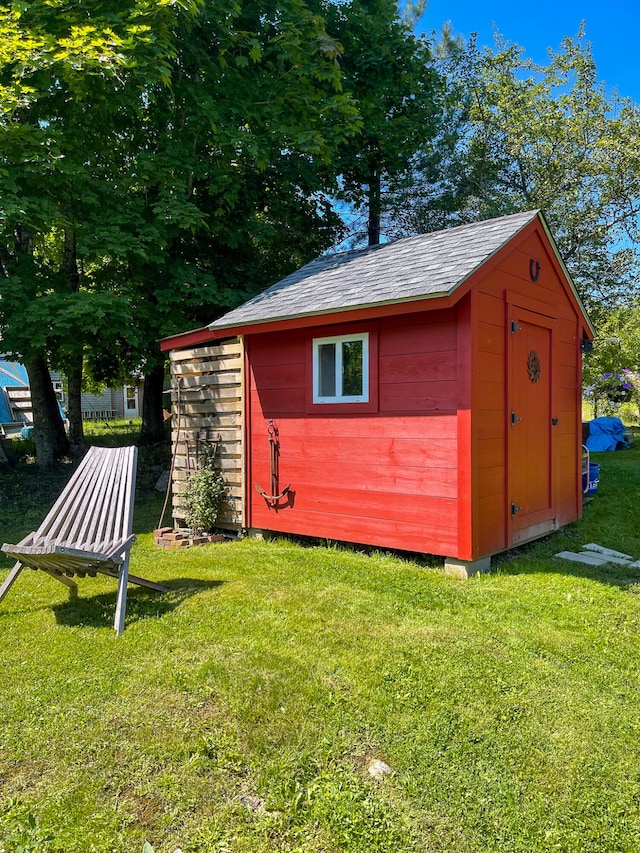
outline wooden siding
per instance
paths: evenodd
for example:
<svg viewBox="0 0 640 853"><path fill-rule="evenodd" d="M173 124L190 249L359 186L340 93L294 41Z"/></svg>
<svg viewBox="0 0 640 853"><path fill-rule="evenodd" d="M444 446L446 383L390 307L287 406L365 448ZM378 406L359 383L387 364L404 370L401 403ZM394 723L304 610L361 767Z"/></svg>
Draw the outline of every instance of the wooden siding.
<svg viewBox="0 0 640 853"><path fill-rule="evenodd" d="M504 294L491 288L491 283L484 284L474 295L474 331L473 365L474 387L473 443L474 480L473 485L473 556L477 557L506 547L506 514L507 508L506 485L506 334L505 330L506 318Z"/></svg>
<svg viewBox="0 0 640 853"><path fill-rule="evenodd" d="M538 231L526 236L512 252L504 255L498 264L478 285L472 294L474 305L474 339L473 362L474 386L474 426L473 435L475 480L473 486L474 556L493 553L573 521L581 515L579 483L580 361L579 344L580 330L578 313L559 272L557 261L549 252L546 240ZM509 355L508 348L510 331L509 304L548 318L552 331L552 353L551 402L552 416L558 418L558 425L552 429L551 458L555 515L542 529L511 530L509 481L507 465L510 423L507 377ZM533 282L530 275L530 259L540 261L539 279ZM534 460L518 460L521 465L536 464Z"/></svg>
<svg viewBox="0 0 640 853"><path fill-rule="evenodd" d="M244 426L244 357L242 341L233 337L206 346L171 352L172 393L171 398L172 424L172 443L175 454L172 501L174 524L180 526L184 524L183 494L189 471L197 467L204 442L211 444L219 438L215 465L223 472L227 488L228 498L215 526L236 531L245 527Z"/></svg>
<svg viewBox="0 0 640 853"><path fill-rule="evenodd" d="M118 408L115 399L116 394L113 389L107 389L96 394L88 392L83 392L81 396L81 404L82 418L85 420L112 420L116 418L124 417L124 408L122 402ZM120 390L120 397L122 397L122 390Z"/></svg>
<svg viewBox="0 0 640 853"><path fill-rule="evenodd" d="M385 318L367 327L378 343L377 402L376 411L350 415L348 406L309 406L310 383L308 352L313 338L325 335L325 329L251 336L249 347L250 375L250 526L289 533L446 555L458 552L457 371L456 311L447 310L397 318ZM269 490L270 474L268 423L273 418L280 437L279 486L291 485L293 496L278 509L270 508L255 486ZM339 333L348 334L351 326L344 324Z"/></svg>
<svg viewBox="0 0 640 853"><path fill-rule="evenodd" d="M197 343L196 348L171 353L173 378L181 383L180 410L184 435L177 436L177 393L173 394L174 438L178 451L174 490L174 516L180 521L182 491L187 474L187 436L222 437L219 463L229 483L231 503L222 526L255 528L475 560L544 534L580 517L580 336L590 334L585 316L541 223L536 220L465 279L453 293L436 299L360 309L337 316L286 318L246 329L245 354L238 338L200 346L204 329L182 336ZM367 331L371 355L369 400L359 403L312 403L312 338ZM528 362L534 351L545 380L532 391ZM528 433L515 433L510 423L513 405L524 413L523 424L535 424ZM270 434L278 433L277 482L273 482ZM510 319L516 313L526 329L517 345L512 337ZM510 508L518 490L524 496L513 520ZM280 493L290 487L281 501L265 500L264 494Z"/></svg>

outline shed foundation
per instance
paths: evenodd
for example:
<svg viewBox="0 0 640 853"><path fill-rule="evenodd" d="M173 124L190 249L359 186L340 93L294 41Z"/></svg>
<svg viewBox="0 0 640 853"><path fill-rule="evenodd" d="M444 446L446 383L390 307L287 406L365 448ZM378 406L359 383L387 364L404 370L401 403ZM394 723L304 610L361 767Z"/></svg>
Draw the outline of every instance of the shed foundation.
<svg viewBox="0 0 640 853"><path fill-rule="evenodd" d="M450 557L445 558L444 566L445 574L465 580L479 573L486 573L490 571L491 558L488 556L475 560L468 561Z"/></svg>

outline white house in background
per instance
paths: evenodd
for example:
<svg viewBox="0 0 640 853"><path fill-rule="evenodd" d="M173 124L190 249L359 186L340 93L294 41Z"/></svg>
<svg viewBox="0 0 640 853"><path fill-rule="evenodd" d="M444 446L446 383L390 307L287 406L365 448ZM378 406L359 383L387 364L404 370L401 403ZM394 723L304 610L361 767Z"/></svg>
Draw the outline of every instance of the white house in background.
<svg viewBox="0 0 640 853"><path fill-rule="evenodd" d="M143 390L143 385L130 384L116 388L107 388L98 393L83 392L81 398L82 416L84 420L109 420L132 419L140 417L141 413ZM68 405L67 383L64 376L57 372L51 371L52 380L58 401L65 412Z"/></svg>

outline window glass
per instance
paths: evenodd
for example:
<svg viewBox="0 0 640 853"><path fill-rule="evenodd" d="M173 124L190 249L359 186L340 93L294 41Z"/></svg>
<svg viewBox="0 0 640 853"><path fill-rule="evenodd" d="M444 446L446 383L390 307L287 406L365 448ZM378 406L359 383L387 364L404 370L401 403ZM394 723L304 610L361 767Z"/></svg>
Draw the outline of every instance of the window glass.
<svg viewBox="0 0 640 853"><path fill-rule="evenodd" d="M354 340L342 342L342 396L358 396L363 394L363 340Z"/></svg>
<svg viewBox="0 0 640 853"><path fill-rule="evenodd" d="M359 334L313 339L313 403L368 402L368 332Z"/></svg>
<svg viewBox="0 0 640 853"><path fill-rule="evenodd" d="M323 397L335 397L336 393L336 343L324 343L319 346L318 383L318 396Z"/></svg>

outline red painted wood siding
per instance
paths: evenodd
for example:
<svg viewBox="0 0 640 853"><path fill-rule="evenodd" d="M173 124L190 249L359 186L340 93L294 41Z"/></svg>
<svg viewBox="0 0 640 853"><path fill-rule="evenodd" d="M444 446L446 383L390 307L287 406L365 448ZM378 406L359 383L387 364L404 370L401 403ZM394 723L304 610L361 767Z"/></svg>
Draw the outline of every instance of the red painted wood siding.
<svg viewBox="0 0 640 853"><path fill-rule="evenodd" d="M383 319L370 327L378 342L378 411L352 415L342 407L336 414L319 404L309 415L308 396L311 385L307 355L313 337L324 337L326 329L250 336L250 481L251 527L451 556L458 552L457 323L454 309L404 317ZM269 419L275 419L280 435L279 481L281 488L290 483L294 494L292 504L278 510L270 509L255 488L256 483L268 491L270 470L267 427ZM340 334L349 333L350 325L343 325Z"/></svg>
<svg viewBox="0 0 640 853"><path fill-rule="evenodd" d="M483 283L474 294L474 341L473 364L474 388L474 420L473 551L474 558L506 547L506 437L505 308L504 295L488 286L485 292Z"/></svg>
<svg viewBox="0 0 640 853"><path fill-rule="evenodd" d="M552 429L552 460L555 518L547 524L548 529L566 524L580 517L579 468L580 383L579 320L575 305L561 279L556 260L550 253L546 237L537 231L522 240L514 250L503 256L497 265L477 286L472 294L474 307L474 417L475 477L473 494L474 556L495 552L537 534L535 530L521 530L510 540L510 497L508 493L507 448L510 430L507 388L509 318L507 308L508 302L552 319L552 415L558 418L558 425ZM530 259L538 260L541 266L538 281L532 282L530 274ZM522 465L532 464L531 460L519 460Z"/></svg>
<svg viewBox="0 0 640 853"><path fill-rule="evenodd" d="M351 324L248 335L249 389L247 415L249 446L249 523L251 527L471 559L494 553L579 518L581 511L579 476L581 314L542 228L538 225L518 237L460 289L460 299L454 307L442 307L442 299L420 312L383 317ZM541 527L517 529L511 522L508 459L510 421L508 373L510 305L551 319L551 410L559 425L552 430L550 466L555 516ZM313 337L342 334L367 328L378 349L375 403L367 411L311 404L310 348ZM267 425L274 418L280 434L280 488L290 483L293 495L286 507L271 509L254 487L269 490L270 469ZM540 276L534 283L530 276L530 259L540 261Z"/></svg>

